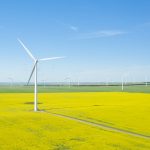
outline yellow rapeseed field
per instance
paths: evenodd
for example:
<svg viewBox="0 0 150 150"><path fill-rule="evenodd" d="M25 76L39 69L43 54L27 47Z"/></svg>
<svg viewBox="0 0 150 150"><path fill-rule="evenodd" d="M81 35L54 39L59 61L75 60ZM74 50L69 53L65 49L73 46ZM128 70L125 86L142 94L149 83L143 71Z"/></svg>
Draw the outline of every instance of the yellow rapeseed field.
<svg viewBox="0 0 150 150"><path fill-rule="evenodd" d="M41 112L33 112L33 94L16 94L0 94L0 150L62 150L134 150L150 150L150 140L136 137L130 135L114 132L112 132L74 121L63 118L57 117L47 113ZM39 94L39 108L46 111L71 116L98 123L104 124L122 129L124 129L135 132L150 136L150 94L140 94L118 93L53 93L49 94L43 93L45 94Z"/></svg>
<svg viewBox="0 0 150 150"><path fill-rule="evenodd" d="M57 95L50 96L49 99L51 99L51 103L45 102L46 105L44 105L48 111L54 112L76 117L78 118L85 119L90 121L104 124L112 126L129 130L133 131L150 136L150 94L146 94L124 93L104 93L72 93L65 95L66 94L58 95L57 96L57 100L56 100L52 97ZM58 100L60 99L59 96L63 100Z"/></svg>

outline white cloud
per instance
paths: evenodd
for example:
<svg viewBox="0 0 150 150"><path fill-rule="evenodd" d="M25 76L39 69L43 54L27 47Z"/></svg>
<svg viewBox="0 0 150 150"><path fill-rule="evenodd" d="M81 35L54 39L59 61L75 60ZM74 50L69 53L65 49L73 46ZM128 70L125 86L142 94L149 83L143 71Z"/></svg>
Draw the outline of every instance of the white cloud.
<svg viewBox="0 0 150 150"><path fill-rule="evenodd" d="M65 23L61 21L57 21L58 23L64 26L64 27L69 29L70 30L77 32L79 29L77 26L71 24Z"/></svg>
<svg viewBox="0 0 150 150"><path fill-rule="evenodd" d="M99 31L87 33L84 33L79 36L78 38L81 39L91 39L95 38L108 37L118 36L126 33L127 32L116 30L101 30Z"/></svg>
<svg viewBox="0 0 150 150"><path fill-rule="evenodd" d="M78 27L70 25L70 27L69 28L74 31L78 31Z"/></svg>

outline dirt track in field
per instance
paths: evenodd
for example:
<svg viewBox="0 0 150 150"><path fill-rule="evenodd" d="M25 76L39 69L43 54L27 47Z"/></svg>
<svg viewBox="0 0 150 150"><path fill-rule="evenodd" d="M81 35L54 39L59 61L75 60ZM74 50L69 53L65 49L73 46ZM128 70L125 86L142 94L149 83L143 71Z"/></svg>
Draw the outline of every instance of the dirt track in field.
<svg viewBox="0 0 150 150"><path fill-rule="evenodd" d="M150 136L142 135L144 134L137 133L130 131L125 130L113 127L101 124L92 122L86 120L75 118L73 117L60 114L58 114L46 111L39 111L42 112L47 113L52 115L55 116L71 120L85 124L96 127L100 128L107 131L111 131L120 133L133 136L136 137L137 137L150 140Z"/></svg>

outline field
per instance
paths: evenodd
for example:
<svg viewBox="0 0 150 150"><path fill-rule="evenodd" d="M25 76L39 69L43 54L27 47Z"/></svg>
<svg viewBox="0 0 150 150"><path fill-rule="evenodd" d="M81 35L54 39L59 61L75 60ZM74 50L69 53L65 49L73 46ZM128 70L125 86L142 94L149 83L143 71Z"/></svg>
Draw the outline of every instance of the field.
<svg viewBox="0 0 150 150"><path fill-rule="evenodd" d="M37 112L33 112L33 95L32 93L33 87L28 88L26 87L19 88L23 90L18 91L19 87L1 87L0 102L0 150L40 150L40 149L47 150L82 150L84 149L91 150L150 150L150 95L148 92L149 87L142 86L144 88L134 87L126 87L126 92L120 92L118 87L106 87L102 89L99 87L70 87L72 88L64 87L51 87L49 90L48 86L44 88L40 87L39 100L39 108L41 111ZM88 122L103 125L112 128L112 130L107 130L102 128L82 123L77 120L68 119L63 116L67 116ZM113 131L113 129L118 129L122 131L127 131L124 133ZM136 93L136 89L140 91L142 93ZM136 136L136 134L143 135L143 137ZM59 113L62 117L54 115ZM127 133L135 133L135 136ZM10 90L8 94L8 89Z"/></svg>
<svg viewBox="0 0 150 150"><path fill-rule="evenodd" d="M72 92L122 92L122 90L121 85L113 86L115 85L105 86L106 85L96 86L66 86L60 85L62 86L39 86L38 88L38 92L41 93L49 93ZM0 86L0 93L33 93L34 89L34 87L32 86ZM124 88L124 92L144 93L150 93L150 86L140 85L125 85Z"/></svg>

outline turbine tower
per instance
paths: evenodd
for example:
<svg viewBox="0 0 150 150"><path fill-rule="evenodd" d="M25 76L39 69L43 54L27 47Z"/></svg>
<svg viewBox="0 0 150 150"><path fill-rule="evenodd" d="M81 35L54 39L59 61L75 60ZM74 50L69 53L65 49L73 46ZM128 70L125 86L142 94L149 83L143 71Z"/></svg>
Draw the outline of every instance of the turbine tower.
<svg viewBox="0 0 150 150"><path fill-rule="evenodd" d="M8 77L8 78L10 81L10 87L12 87L14 82L14 81L12 77Z"/></svg>
<svg viewBox="0 0 150 150"><path fill-rule="evenodd" d="M37 66L40 61L55 60L56 59L65 58L63 57L53 57L40 59L36 59L32 54L30 51L19 38L18 40L19 42L25 50L30 57L34 62L34 64L31 74L27 83L27 85L28 85L30 81L33 74L33 72L35 77L34 80L34 111L38 111L38 105L37 107L38 101L38 97L37 93L38 95L37 84Z"/></svg>
<svg viewBox="0 0 150 150"><path fill-rule="evenodd" d="M145 77L145 85L147 88L148 84L148 80L147 82L148 79L146 75Z"/></svg>
<svg viewBox="0 0 150 150"><path fill-rule="evenodd" d="M124 89L124 76L122 76L122 84L121 82L122 88L122 92Z"/></svg>

